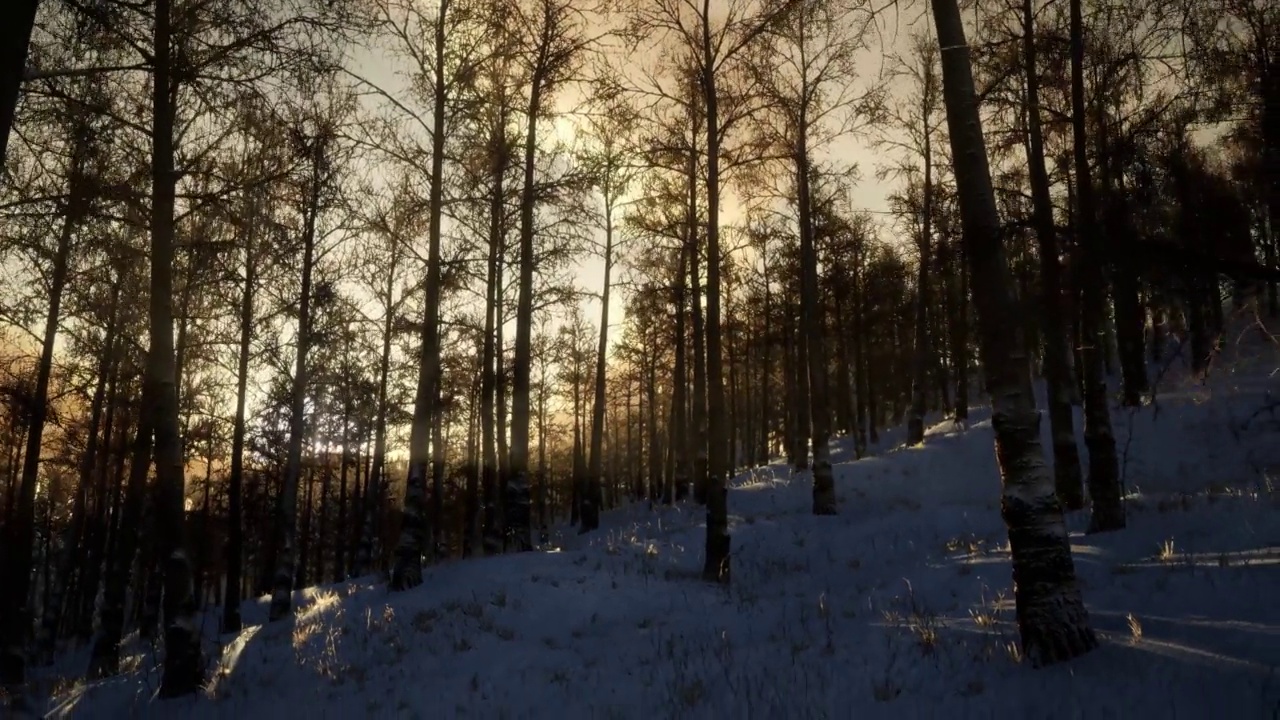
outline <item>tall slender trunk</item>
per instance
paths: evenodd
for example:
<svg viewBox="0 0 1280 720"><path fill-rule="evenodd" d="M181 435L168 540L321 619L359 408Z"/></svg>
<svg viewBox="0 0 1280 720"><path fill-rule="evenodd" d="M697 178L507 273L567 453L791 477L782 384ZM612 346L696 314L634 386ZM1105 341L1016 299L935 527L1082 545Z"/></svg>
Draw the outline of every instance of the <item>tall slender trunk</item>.
<svg viewBox="0 0 1280 720"><path fill-rule="evenodd" d="M501 533L496 524L496 505L498 492L499 462L495 441L495 397L499 381L495 365L498 361L496 346L496 333L501 331L494 325L500 312L497 301L499 279L497 272L499 242L494 236L497 230L491 229L490 245L488 303L486 318L481 391L482 459L482 516L475 519L475 532L482 536L475 548L476 553L482 550L487 554L495 554L501 551ZM492 211L491 221L496 228L500 222L498 214L502 212L500 200L493 200L496 206Z"/></svg>
<svg viewBox="0 0 1280 720"><path fill-rule="evenodd" d="M528 471L530 430L533 303L533 283L535 267L534 242L535 238L534 215L537 191L535 175L537 155L537 130L543 107L543 95L546 79L546 47L541 50L530 82L530 93L526 114L527 125L523 151L523 182L520 201L520 251L516 333L514 355L511 432L509 459L504 491L505 546L524 552L532 549ZM545 23L551 22L544 17L544 31L548 29Z"/></svg>
<svg viewBox="0 0 1280 720"><path fill-rule="evenodd" d="M1109 124L1104 121L1098 124L1097 139L1100 181L1103 197L1102 207L1108 241L1108 256L1114 305L1114 328L1122 380L1121 385L1124 405L1135 408L1141 405L1142 397L1148 390L1147 368L1144 349L1144 309L1139 296L1139 277L1131 246L1134 232L1125 200L1127 195L1122 172L1115 172L1108 141Z"/></svg>
<svg viewBox="0 0 1280 720"><path fill-rule="evenodd" d="M772 314L771 284L766 250L762 258L762 273L764 292L762 315L764 323L761 331L760 344L761 367L760 382L760 416L759 443L757 461L762 465L767 465L772 451L771 442L772 405L771 395L773 334L770 329Z"/></svg>
<svg viewBox="0 0 1280 720"><path fill-rule="evenodd" d="M446 467L446 444L443 413L438 410L437 417L432 429L432 451L431 467L432 489L431 505L432 511L431 536L431 546L425 551L433 559L439 559L444 548L444 479Z"/></svg>
<svg viewBox="0 0 1280 720"><path fill-rule="evenodd" d="M26 69L30 40L34 26L39 0L14 0L0 15L3 20L0 24L4 29L0 34L0 46L3 50L0 68L0 166L7 158L7 144L15 115L19 91Z"/></svg>
<svg viewBox="0 0 1280 720"><path fill-rule="evenodd" d="M183 450L179 433L178 391L173 340L172 284L174 241L174 204L177 179L173 134L175 125L177 88L171 73L170 0L156 0L154 31L152 186L149 317L147 374L154 388L153 405L143 411L154 413L154 459L156 470L156 546L160 552L164 581L163 616L165 655L159 693L162 698L193 694L199 689L203 674L190 560L187 553Z"/></svg>
<svg viewBox="0 0 1280 720"><path fill-rule="evenodd" d="M795 385L794 398L796 457L795 468L797 472L804 471L810 467L810 446L811 422L809 380L808 370L809 366L809 358L807 336L804 331L805 320L797 314L794 324L795 357L793 367L793 376ZM796 310L800 310L799 305L792 305Z"/></svg>
<svg viewBox="0 0 1280 720"><path fill-rule="evenodd" d="M205 456L205 471L202 483L202 498L199 527L201 534L196 544L195 561L193 565L193 596L198 607L203 607L205 598L205 580L213 553L209 543L209 532L212 513L211 505L214 451L214 439L211 434L206 441Z"/></svg>
<svg viewBox="0 0 1280 720"><path fill-rule="evenodd" d="M808 346L807 367L809 386L809 406L812 455L812 510L815 515L834 515L837 511L837 502L829 450L829 429L830 415L827 384L827 361L823 335L824 309L819 300L817 261L811 206L810 163L807 142L807 121L802 107L796 154L796 168L798 195L801 266L801 299L804 328Z"/></svg>
<svg viewBox="0 0 1280 720"><path fill-rule="evenodd" d="M351 463L351 417L353 410L353 402L349 395L344 400L340 435L341 441L339 480L339 500L333 549L334 567L333 576L334 582L341 582L346 579L348 572L344 562L346 557L346 545L349 535L347 526L348 516L348 470Z"/></svg>
<svg viewBox="0 0 1280 720"><path fill-rule="evenodd" d="M508 151L506 130L507 118L505 99L500 97L497 117L491 130L490 139L492 158L489 216L489 249L487 275L487 299L481 385L481 439L482 445L481 506L482 514L474 519L473 537L474 551L495 554L501 552L502 538L499 483L505 469L505 383L502 375L503 359L503 277L502 266L505 248L506 176L511 158Z"/></svg>
<svg viewBox="0 0 1280 720"><path fill-rule="evenodd" d="M1081 258L1079 279L1082 296L1081 319L1083 340L1082 367L1085 383L1085 442L1089 457L1088 489L1093 505L1089 530L1094 532L1122 529L1126 524L1118 471L1118 463L1112 429L1102 357L1105 344L1105 284L1102 269L1102 256L1093 186L1087 154L1086 133L1086 107L1084 91L1084 45L1081 0L1070 0L1071 85L1073 124L1073 151L1078 201L1076 227Z"/></svg>
<svg viewBox="0 0 1280 720"><path fill-rule="evenodd" d="M113 283L109 329L110 342L107 348L109 371L105 396L105 416L102 420L101 439L87 448L82 469L82 482L88 482L95 474L98 505L90 520L86 520L88 533L83 562L84 576L81 586L80 600L74 620L76 636L87 642L92 637L93 614L102 577L103 566L108 562L115 521L119 518L120 486L125 448L123 443L117 441L117 466L115 482L111 484L113 439L117 436L124 437L124 422L117 407L121 404L121 349L122 341L119 314L120 294L124 280L122 273L118 273ZM97 434L96 429L91 431L91 439Z"/></svg>
<svg viewBox="0 0 1280 720"><path fill-rule="evenodd" d="M332 495L332 473L330 443L331 438L326 431L322 436L318 431L314 434L320 436L315 440L322 443L323 450L314 451L314 460L320 463L321 482L320 499L318 514L318 529L315 542L315 568L313 575L315 584L324 583L326 578L326 545L331 537L329 530L330 502Z"/></svg>
<svg viewBox="0 0 1280 720"><path fill-rule="evenodd" d="M549 386L546 363L542 363L538 397L538 423L539 429L537 473L543 492L539 494L538 513L540 542L545 543L549 541L548 528L549 519L548 510L552 503L551 493L553 489L547 463L548 421L547 403Z"/></svg>
<svg viewBox="0 0 1280 720"><path fill-rule="evenodd" d="M240 332L237 365L236 407L233 428L230 474L228 482L228 520L226 559L227 568L223 599L223 632L237 632L242 628L241 608L243 564L244 560L244 450L247 427L246 411L249 362L252 346L257 264L254 257L254 221L257 216L256 207L251 200L250 210L244 230L245 246L244 278L241 293L239 313Z"/></svg>
<svg viewBox="0 0 1280 720"><path fill-rule="evenodd" d="M605 243L601 317L597 349L590 443L590 462L587 474L587 481L582 500L582 532L588 532L599 527L603 465L603 442L606 384L606 358L608 334L610 286L613 256L613 216L614 190L610 184L613 180L611 176L606 179L605 196Z"/></svg>
<svg viewBox="0 0 1280 720"><path fill-rule="evenodd" d="M1044 154L1039 101L1039 74L1032 0L1023 0L1023 49L1027 99L1026 110L1028 137L1028 155L1033 205L1033 217L1039 252L1042 292L1041 317L1045 342L1044 365L1053 453L1055 491L1066 510L1079 510L1085 505L1080 461L1075 436L1070 387L1071 372L1063 310L1061 268L1049 181Z"/></svg>
<svg viewBox="0 0 1280 720"><path fill-rule="evenodd" d="M702 0L702 49L707 168L707 298L706 335L708 450L707 504L704 579L726 584L730 581L730 554L731 544L727 515L726 425L721 336L721 252L719 238L720 170L719 160L721 133L716 82L716 58L710 30L711 0Z"/></svg>
<svg viewBox="0 0 1280 720"><path fill-rule="evenodd" d="M686 270L693 232L692 224L686 224L684 241L680 250L674 294L674 347L675 359L673 371L672 408L672 422L669 434L669 440L673 455L673 479L676 502L685 500L689 495L690 447L687 424L688 418L688 369L686 339Z"/></svg>
<svg viewBox="0 0 1280 720"><path fill-rule="evenodd" d="M690 304L692 319L694 347L693 352L693 392L691 417L693 425L692 440L695 444L693 455L693 484L695 501L705 505L708 482L708 463L705 329L703 316L699 242L695 226L689 254ZM696 203L696 185L690 189L690 204Z"/></svg>
<svg viewBox="0 0 1280 720"><path fill-rule="evenodd" d="M660 499L662 490L662 460L657 420L658 416L657 387L657 352L655 344L650 344L650 354L646 386L647 402L648 458L647 468L648 472L649 498L651 502L656 502Z"/></svg>
<svg viewBox="0 0 1280 720"><path fill-rule="evenodd" d="M438 4L432 51L434 55L433 104L437 111L433 114L431 168L429 188L428 250L425 313L421 342L418 383L410 434L410 457L401 529L389 585L392 590L404 590L416 587L422 583L422 557L427 538L424 518L427 466L430 459L430 438L435 423L439 422L440 331L441 269L441 228L443 209L443 172L447 108L449 104L445 57L446 45L446 20L451 7L451 0L443 0ZM440 523L437 516L432 525L438 527Z"/></svg>
<svg viewBox="0 0 1280 720"><path fill-rule="evenodd" d="M91 652L88 674L89 678L101 678L116 675L119 671L119 648L123 633L126 592L129 585L140 538L139 528L142 517L153 442L153 417L145 410L155 402L153 398L156 391L150 377L144 377L139 407L140 412L129 457L129 472L118 524L115 534L114 551L109 553L109 570L106 575L99 623L100 629ZM141 571L138 579L143 580Z"/></svg>
<svg viewBox="0 0 1280 720"><path fill-rule="evenodd" d="M359 546L354 572L358 575L367 574L371 569L374 556L376 517L385 490L387 434L387 427L389 408L388 391L395 310L394 296L396 269L399 257L397 249L392 256L392 266L388 270L383 304L385 313L383 320L381 339L382 343L379 359L377 401L374 422L374 447L371 456L371 465L366 477L362 503L363 521L357 531Z"/></svg>
<svg viewBox="0 0 1280 720"><path fill-rule="evenodd" d="M969 406L969 375L970 357L969 334L969 274L967 270L967 252L962 243L957 250L958 281L952 343L956 383L955 410L955 421L964 422L968 420Z"/></svg>
<svg viewBox="0 0 1280 720"><path fill-rule="evenodd" d="M868 401L870 396L868 362L865 333L867 308L864 263L864 253L859 251L855 260L855 266L852 280L854 287L853 300L853 349L855 400L855 453L858 460L866 456L868 441L869 417L869 405Z"/></svg>
<svg viewBox="0 0 1280 720"><path fill-rule="evenodd" d="M572 398L573 430L572 459L571 465L572 471L570 494L570 524L576 524L581 521L583 486L583 477L586 471L583 456L583 434L581 376L581 367L575 356L572 369L573 377L571 393Z"/></svg>
<svg viewBox="0 0 1280 720"><path fill-rule="evenodd" d="M1019 318L1003 244L965 36L958 6L954 0L931 0L938 40L942 49L943 89L967 254L973 276L980 330L983 364L992 401L992 418L1003 487L1001 514L1007 526L1012 557L1016 612L1023 652L1037 666L1079 656L1098 646L1076 581L1066 527L1039 439L1039 414L1035 407L1029 366L1019 331Z"/></svg>
<svg viewBox="0 0 1280 720"><path fill-rule="evenodd" d="M928 325L931 300L931 282L933 199L932 141L930 118L933 102L932 80L935 76L931 57L926 57L922 71L925 79L921 102L921 115L923 126L923 157L924 171L920 237L918 241L919 259L917 278L917 296L915 320L915 339L911 383L911 404L907 427L907 445L923 444L928 369L931 363L930 335Z"/></svg>
<svg viewBox="0 0 1280 720"><path fill-rule="evenodd" d="M305 426L306 394L309 383L309 357L312 341L311 301L317 215L319 211L322 141L316 137L309 149L312 154L307 200L304 210L303 246L295 363L295 370L291 386L289 436L284 480L276 509L276 560L269 614L270 621L280 620L291 612L291 596L298 568L297 545L297 506Z"/></svg>

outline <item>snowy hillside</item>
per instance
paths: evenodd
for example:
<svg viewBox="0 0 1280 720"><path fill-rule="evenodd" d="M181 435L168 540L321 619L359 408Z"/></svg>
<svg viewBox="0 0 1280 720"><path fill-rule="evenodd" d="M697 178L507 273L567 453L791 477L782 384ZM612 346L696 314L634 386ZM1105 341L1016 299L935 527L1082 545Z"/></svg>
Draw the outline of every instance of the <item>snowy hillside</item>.
<svg viewBox="0 0 1280 720"><path fill-rule="evenodd" d="M396 596L368 580L306 592L296 622L254 627L220 640L208 690L198 698L162 703L151 700L159 670L140 658L133 673L95 685L63 688L53 705L55 717L312 718L328 717L485 718L1211 717L1264 718L1280 715L1280 487L1280 416L1262 410L1280 386L1270 375L1280 364L1276 350L1250 334L1227 348L1207 385L1191 383L1177 367L1163 380L1156 405L1114 414L1128 491L1129 529L1086 538L1087 513L1069 517L1076 567L1102 648L1073 662L1033 671L1018 656L991 428L982 409L967 430L946 421L931 428L924 447L891 449L856 463L843 445L837 454L838 517L812 517L808 478L776 465L736 477L729 497L733 538L733 584L727 591L701 582L702 516L694 507L629 508L606 515L600 532L582 538L564 529L547 552L449 563L430 568L422 589ZM260 605L247 611L247 621L261 621L266 611Z"/></svg>

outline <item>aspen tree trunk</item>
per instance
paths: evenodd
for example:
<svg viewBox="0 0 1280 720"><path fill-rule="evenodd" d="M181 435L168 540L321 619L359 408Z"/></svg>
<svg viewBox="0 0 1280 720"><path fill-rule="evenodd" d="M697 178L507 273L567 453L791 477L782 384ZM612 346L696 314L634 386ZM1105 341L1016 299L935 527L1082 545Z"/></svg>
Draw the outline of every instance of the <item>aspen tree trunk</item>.
<svg viewBox="0 0 1280 720"><path fill-rule="evenodd" d="M547 463L548 417L547 401L548 397L548 381L545 362L542 366L538 400L538 417L539 431L538 454L538 475L544 491L541 495L538 509L540 541L544 543L549 542L548 527L548 507L552 504L550 493L552 486Z"/></svg>
<svg viewBox="0 0 1280 720"><path fill-rule="evenodd" d="M446 440L444 432L444 421L438 407L437 417L432 427L432 458L431 462L432 492L431 502L432 520L430 531L431 545L426 551L427 555L433 559L438 559L444 547L444 515L443 511L444 493L444 479L446 467Z"/></svg>
<svg viewBox="0 0 1280 720"><path fill-rule="evenodd" d="M793 367L795 387L795 394L796 442L797 446L795 470L799 472L809 469L810 457L809 439L811 432L811 408L808 368L810 364L807 339L804 329L805 322L802 317L797 317L795 324L795 341L796 355Z"/></svg>
<svg viewBox="0 0 1280 720"><path fill-rule="evenodd" d="M967 46L959 10L955 0L931 0L938 38L942 50L943 88L967 253L973 277L980 326L983 363L992 400L993 424L1003 489L1001 513L1009 530L1017 618L1023 652L1037 666L1073 658L1098 646L1076 581L1066 527L1039 440L1039 416L1032 392L1030 370L1019 333L1010 329L1020 327L994 197Z"/></svg>
<svg viewBox="0 0 1280 720"><path fill-rule="evenodd" d="M612 191L607 189L605 205L605 244L601 318L596 360L590 443L590 460L585 491L582 498L582 532L588 532L599 527L603 465L603 440L606 382L606 368L609 313L610 285L613 257L613 214Z"/></svg>
<svg viewBox="0 0 1280 720"><path fill-rule="evenodd" d="M823 334L824 314L819 298L817 260L811 209L810 170L807 143L807 120L802 107L796 153L796 168L798 195L801 266L801 300L804 329L808 346L807 370L809 383L809 404L812 456L812 507L814 515L834 515L837 511L837 501L829 449L829 432L830 412L828 404L826 357Z"/></svg>
<svg viewBox="0 0 1280 720"><path fill-rule="evenodd" d="M772 351L772 335L769 329L772 310L770 282L767 261L763 266L764 288L764 302L763 313L764 325L762 332L760 394L760 434L757 461L762 465L768 464L771 452L771 433L772 411L771 399Z"/></svg>
<svg viewBox="0 0 1280 720"><path fill-rule="evenodd" d="M512 392L512 414L509 465L503 495L505 501L504 516L505 522L504 547L512 547L518 551L532 550L530 518L528 473L530 422L530 381L532 354L533 279L535 267L534 243L535 177L538 120L542 109L543 69L540 65L533 73L527 117L527 129L524 145L523 185L520 203L520 253L513 385Z"/></svg>
<svg viewBox="0 0 1280 720"><path fill-rule="evenodd" d="M393 331L394 309L393 305L397 259L393 254L393 265L388 271L384 299L385 315L383 319L381 352L379 357L377 403L374 425L374 447L371 456L371 465L366 477L361 510L363 521L358 525L357 534L359 546L354 572L358 575L365 575L373 568L376 516L386 485L385 461L387 444L388 391Z"/></svg>
<svg viewBox="0 0 1280 720"><path fill-rule="evenodd" d="M500 190L501 174L494 170L495 187L491 197L487 300L484 344L482 352L481 403L481 435L482 453L481 492L483 501L477 511L483 513L473 519L473 552L495 554L501 550L501 538L495 523L495 507L499 466L495 434L495 396L499 382L494 364L500 361L497 355L497 333L502 332L498 327L501 310L499 302L501 278L498 269L500 259L502 198Z"/></svg>
<svg viewBox="0 0 1280 720"><path fill-rule="evenodd" d="M687 223L683 245L680 250L675 288L674 306L675 310L674 348L675 356L672 403L672 422L669 435L671 448L674 455L673 478L676 501L686 500L689 494L690 459L688 429L688 378L686 336L686 269L693 236L693 223Z"/></svg>
<svg viewBox="0 0 1280 720"><path fill-rule="evenodd" d="M1023 0L1024 70L1026 81L1028 144L1027 148L1033 204L1033 217L1040 259L1042 295L1042 319L1045 342L1044 373L1048 394L1048 407L1051 430L1056 493L1065 510L1078 510L1084 507L1083 484L1078 450L1076 446L1070 388L1071 372L1063 310L1061 267L1042 137L1039 96L1039 74L1032 0Z"/></svg>
<svg viewBox="0 0 1280 720"><path fill-rule="evenodd" d="M1081 253L1079 279L1082 296L1081 320L1083 341L1082 368L1085 385L1085 442L1089 457L1088 490L1093 505L1089 530L1095 532L1122 529L1125 525L1125 513L1119 484L1118 463L1112 429L1102 357L1105 344L1105 279L1102 272L1102 257L1093 188L1087 154L1085 121L1083 20L1080 0L1070 0L1071 86L1073 117L1073 150L1078 204L1076 230Z"/></svg>
<svg viewBox="0 0 1280 720"><path fill-rule="evenodd" d="M290 614L293 588L298 571L297 526L298 491L300 482L304 436L306 431L305 408L306 393L309 382L309 357L311 346L311 302L315 239L320 189L320 166L323 141L316 137L309 148L311 167L306 205L304 210L303 247L295 369L291 384L289 435L284 481L276 508L276 561L269 612L269 621L276 621Z"/></svg>
<svg viewBox="0 0 1280 720"><path fill-rule="evenodd" d="M1096 134L1099 172L1103 199L1100 203L1110 247L1107 252L1111 274L1111 288L1114 302L1115 330L1122 381L1121 386L1124 406L1135 407L1141 406L1143 395L1149 390L1144 348L1144 310L1139 294L1138 270L1133 259L1132 238L1135 230L1128 221L1123 173L1115 173L1108 141L1108 127L1103 110L1099 108L1100 120Z"/></svg>
<svg viewBox="0 0 1280 720"><path fill-rule="evenodd" d="M165 656L159 691L160 698L176 697L195 693L201 685L203 672L190 560L186 549L184 458L179 429L177 377L173 341L172 284L174 241L174 206L177 177L174 167L174 142L176 86L173 80L170 35L170 0L156 0L154 33L152 187L149 308L149 347L146 371L155 393L151 404L142 411L154 414L154 460L156 469L155 528L164 581L163 617Z"/></svg>
<svg viewBox="0 0 1280 720"><path fill-rule="evenodd" d="M858 459L865 457L868 444L868 426L869 373L867 367L868 360L865 348L865 320L867 304L865 298L866 292L862 252L859 250L853 280L854 286L853 309L853 352L855 396L855 452Z"/></svg>
<svg viewBox="0 0 1280 720"><path fill-rule="evenodd" d="M711 14L711 0L702 0L702 78L706 136L707 221L707 296L706 337L708 448L708 470L706 500L707 507L704 579L728 585L731 577L730 566L731 543L728 525L727 500L727 442L721 335L721 254L719 234L720 170L719 160L721 132L715 71L716 57L709 25Z"/></svg>
<svg viewBox="0 0 1280 720"><path fill-rule="evenodd" d="M924 417L926 410L926 393L928 368L931 361L930 337L928 325L930 304L932 300L930 270L932 248L933 192L930 111L932 107L932 78L935 77L931 58L925 58L923 70L925 80L922 100L924 180L921 225L921 233L918 244L919 256L915 326L915 346L913 359L910 412L907 425L907 445L924 443Z"/></svg>
<svg viewBox="0 0 1280 720"><path fill-rule="evenodd" d="M347 551L346 563L347 577L359 576L358 566L360 547L362 540L362 532L365 496L368 492L368 479L366 475L362 484L362 470L364 466L364 455L362 451L367 437L363 423L357 422L356 435L353 439L354 447L352 453L353 478L350 517L351 525L345 540Z"/></svg>
<svg viewBox="0 0 1280 720"><path fill-rule="evenodd" d="M693 485L695 501L700 504L705 504L708 484L706 364L706 350L704 320L702 309L702 297L697 212L697 201L698 197L696 180L697 160L696 145L697 127L692 135L695 148L691 151L688 174L690 239L689 260L690 301L693 335L693 393L691 418L693 426L691 436L696 448L692 455Z"/></svg>
<svg viewBox="0 0 1280 720"><path fill-rule="evenodd" d="M327 576L325 571L326 559L326 546L331 536L329 530L329 511L332 494L332 474L330 444L330 437L328 431L322 434L317 430L318 441L323 443L324 451L316 450L313 456L315 461L321 463L321 485L318 515L318 529L315 542L315 568L313 575L315 584L324 583ZM316 403L322 407L321 402Z"/></svg>
<svg viewBox="0 0 1280 720"><path fill-rule="evenodd" d="M26 68L30 41L35 22L39 0L13 0L0 14L0 50L3 54L0 58L0 99L0 167L4 164L7 154L7 144L14 119L19 92Z"/></svg>
<svg viewBox="0 0 1280 720"><path fill-rule="evenodd" d="M502 354L503 314L502 267L505 231L503 220L506 209L506 179L509 160L507 149L507 111L506 96L498 99L498 118L490 132L490 148L493 164L489 174L493 184L489 191L489 260L486 292L484 348L480 358L484 368L480 378L480 421L481 465L480 488L481 502L477 512L472 540L475 552L496 553L502 551L502 529L498 524L499 482L504 466L506 427L503 423L507 413L506 404L503 399Z"/></svg>
<svg viewBox="0 0 1280 720"><path fill-rule="evenodd" d="M955 313L955 323L953 327L953 353L955 357L956 392L955 403L955 418L958 423L968 421L969 401L969 374L970 358L969 335L969 308L970 296L967 266L967 253L962 243L957 252L958 268L958 290Z"/></svg>
<svg viewBox="0 0 1280 720"><path fill-rule="evenodd" d="M115 548L108 560L110 568L105 577L103 604L100 616L100 629L91 651L88 677L97 679L116 675L119 671L119 648L123 633L126 593L130 582L139 540L139 529L142 517L153 441L153 418L144 410L154 403L155 389L150 379L144 376L139 407L141 411L129 455L129 473L116 534Z"/></svg>
<svg viewBox="0 0 1280 720"><path fill-rule="evenodd" d="M662 491L662 460L657 422L658 412L656 381L657 353L655 342L651 346L648 368L647 387L648 406L647 425L649 446L648 453L648 472L649 498L651 502L658 502Z"/></svg>
<svg viewBox="0 0 1280 720"><path fill-rule="evenodd" d="M344 563L346 555L346 544L349 536L347 524L348 516L348 469L351 463L350 445L352 441L350 435L352 407L352 402L349 397L344 399L341 426L341 441L338 508L334 538L333 555L334 561L333 582L342 582L347 576L347 569Z"/></svg>
<svg viewBox="0 0 1280 720"><path fill-rule="evenodd" d="M441 269L441 228L443 209L443 166L445 150L446 112L449 103L447 79L445 73L446 19L451 8L451 0L443 0L438 4L432 50L434 54L433 104L437 111L433 114L431 168L429 187L428 251L425 308L416 396L410 434L410 455L402 524L389 583L391 590L400 591L416 587L422 583L422 557L427 539L425 526L427 467L431 460L430 440L433 427L439 420L440 333Z"/></svg>
<svg viewBox="0 0 1280 720"><path fill-rule="evenodd" d="M103 565L108 562L112 526L119 515L120 487L118 471L114 485L110 484L112 444L116 435L123 437L123 429L118 427L117 411L121 370L120 349L122 342L119 313L121 291L123 283L122 275L118 273L112 285L111 316L108 328L107 357L108 373L103 406L105 417L101 419L101 438L87 447L80 481L87 483L96 475L96 493L98 500L96 511L85 522L88 540L84 549L83 568L84 578L78 605L72 608L75 635L84 642L91 640L93 613L102 577ZM123 458L124 448L122 442L116 452ZM97 433L95 429L90 436L92 442Z"/></svg>
<svg viewBox="0 0 1280 720"><path fill-rule="evenodd" d="M245 228L245 275L241 292L239 320L240 328L237 367L236 406L233 429L228 497L228 538L226 552L227 571L223 599L223 632L238 632L242 627L241 609L244 539L243 497L244 491L244 450L247 426L246 415L249 360L252 349L254 306L257 264L254 260L254 223L257 218L256 206L250 201L250 211Z"/></svg>

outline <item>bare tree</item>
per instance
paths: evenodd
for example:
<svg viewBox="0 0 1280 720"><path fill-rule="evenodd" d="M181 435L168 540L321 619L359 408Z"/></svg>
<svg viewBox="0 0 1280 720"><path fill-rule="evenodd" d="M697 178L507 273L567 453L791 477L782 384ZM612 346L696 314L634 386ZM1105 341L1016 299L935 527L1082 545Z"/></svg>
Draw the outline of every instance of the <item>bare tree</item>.
<svg viewBox="0 0 1280 720"><path fill-rule="evenodd" d="M958 5L954 0L931 0L938 40L942 51L943 89L968 261L973 278L974 301L978 311L983 364L992 405L992 417L1003 484L1001 512L1007 526L1012 557L1016 612L1024 654L1037 666L1070 659L1098 646L1076 580L1065 523L1039 437L1040 416L1035 407L1028 364L1003 246L966 39Z"/></svg>

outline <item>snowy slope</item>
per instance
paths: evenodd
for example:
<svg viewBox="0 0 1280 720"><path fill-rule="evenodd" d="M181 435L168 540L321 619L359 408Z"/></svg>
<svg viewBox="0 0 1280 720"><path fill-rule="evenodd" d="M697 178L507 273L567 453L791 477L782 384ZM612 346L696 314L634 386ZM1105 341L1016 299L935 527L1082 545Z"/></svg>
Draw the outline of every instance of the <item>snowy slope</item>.
<svg viewBox="0 0 1280 720"><path fill-rule="evenodd" d="M1249 332L1228 346L1207 384L1193 383L1177 365L1163 379L1156 405L1114 413L1129 495L1130 528L1120 533L1085 537L1086 513L1069 517L1077 569L1102 648L1071 663L1034 671L1019 661L990 424L984 410L975 410L970 429L936 424L922 448L899 448L853 463L847 447L837 448L838 517L812 517L808 478L776 465L736 477L729 497L733 537L733 584L728 591L701 583L702 517L693 507L624 509L606 515L601 531L585 538L562 530L552 551L443 564L429 569L422 589L394 596L370 580L303 592L297 622L253 627L223 639L210 689L198 698L162 703L151 700L159 676L149 660L124 678L63 689L51 706L58 717L270 718L377 717L436 718L873 718L1280 717L1280 487L1280 415L1255 414L1279 388L1280 351Z"/></svg>

